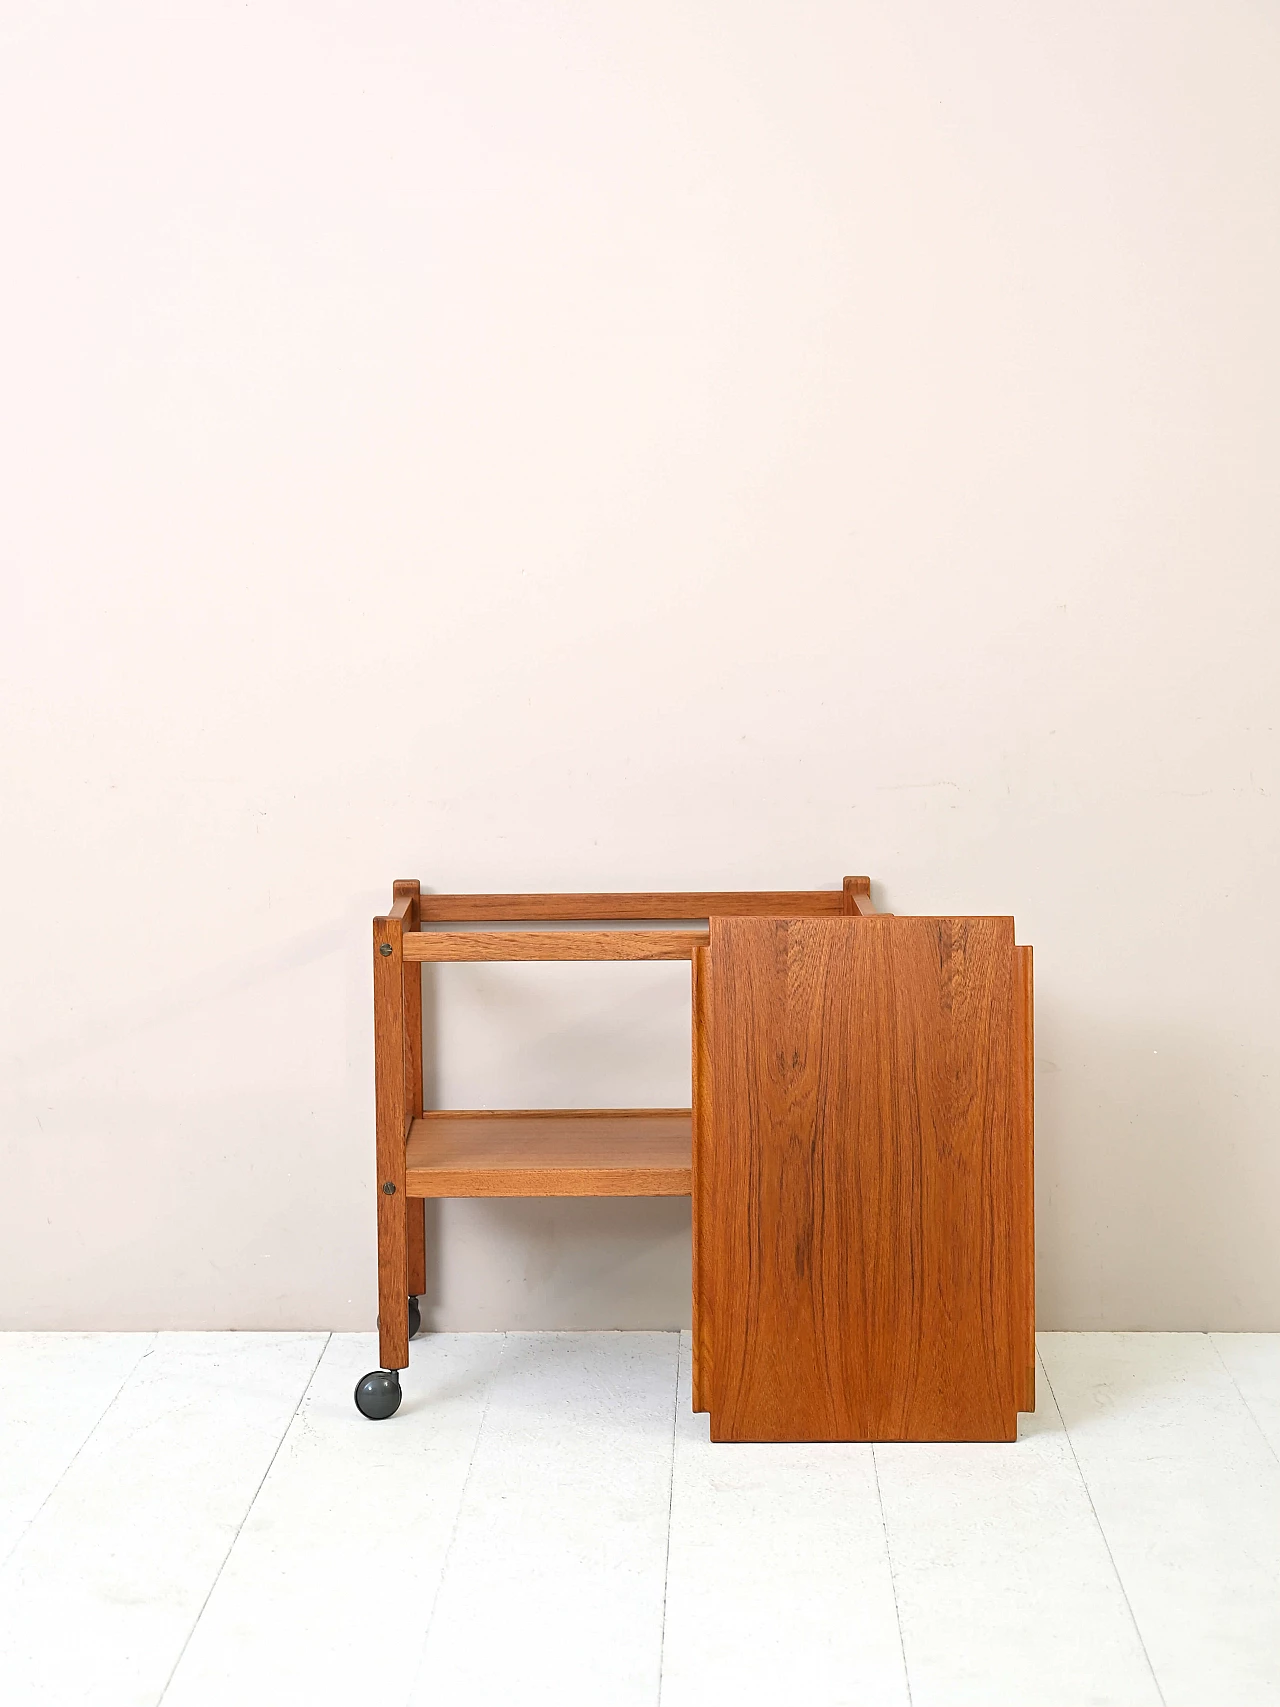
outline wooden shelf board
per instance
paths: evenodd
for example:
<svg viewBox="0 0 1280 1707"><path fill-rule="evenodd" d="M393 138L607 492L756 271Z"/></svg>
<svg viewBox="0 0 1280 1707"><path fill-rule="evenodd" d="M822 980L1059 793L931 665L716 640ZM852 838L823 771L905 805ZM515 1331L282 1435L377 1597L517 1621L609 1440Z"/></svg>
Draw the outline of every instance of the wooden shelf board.
<svg viewBox="0 0 1280 1707"><path fill-rule="evenodd" d="M470 922L488 921L695 920L718 916L839 916L846 911L844 890L822 891L580 893L420 895L420 919L433 921ZM869 878L856 877L845 880L848 893L867 894Z"/></svg>
<svg viewBox="0 0 1280 1707"><path fill-rule="evenodd" d="M432 1112L413 1121L407 1143L406 1191L410 1197L543 1196L685 1196L691 1193L691 1112L686 1109L544 1110Z"/></svg>
<svg viewBox="0 0 1280 1707"><path fill-rule="evenodd" d="M708 945L707 931L653 930L477 932L446 931L406 932L401 939L405 962L544 961L690 960L696 948Z"/></svg>

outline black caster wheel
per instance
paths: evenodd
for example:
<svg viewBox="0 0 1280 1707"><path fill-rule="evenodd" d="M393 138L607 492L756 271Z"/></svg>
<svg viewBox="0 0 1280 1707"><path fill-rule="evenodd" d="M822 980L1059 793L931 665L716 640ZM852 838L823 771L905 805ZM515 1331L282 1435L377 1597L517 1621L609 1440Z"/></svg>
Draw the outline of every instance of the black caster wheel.
<svg viewBox="0 0 1280 1707"><path fill-rule="evenodd" d="M375 1420L386 1419L393 1415L400 1405L402 1396L398 1371L377 1370L365 1375L357 1384L354 1395L356 1407L365 1417Z"/></svg>
<svg viewBox="0 0 1280 1707"><path fill-rule="evenodd" d="M419 1333L421 1326L421 1317L418 1297L410 1296L408 1300L408 1333L410 1340Z"/></svg>

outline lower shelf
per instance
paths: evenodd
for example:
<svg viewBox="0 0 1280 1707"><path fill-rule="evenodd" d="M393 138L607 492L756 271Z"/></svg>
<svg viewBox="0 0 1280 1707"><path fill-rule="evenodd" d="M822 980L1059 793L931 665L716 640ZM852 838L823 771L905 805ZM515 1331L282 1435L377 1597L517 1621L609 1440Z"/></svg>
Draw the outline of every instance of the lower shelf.
<svg viewBox="0 0 1280 1707"><path fill-rule="evenodd" d="M416 1198L499 1196L689 1196L691 1191L691 1114L689 1110L544 1110L433 1112L413 1121L407 1145L407 1195Z"/></svg>

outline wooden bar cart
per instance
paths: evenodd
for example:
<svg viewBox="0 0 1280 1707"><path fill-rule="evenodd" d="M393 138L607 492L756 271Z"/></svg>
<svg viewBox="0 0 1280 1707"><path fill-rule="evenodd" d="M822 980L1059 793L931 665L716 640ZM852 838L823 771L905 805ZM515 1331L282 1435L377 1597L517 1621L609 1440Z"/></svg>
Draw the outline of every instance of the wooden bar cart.
<svg viewBox="0 0 1280 1707"><path fill-rule="evenodd" d="M1015 944L1012 918L914 918L873 912L868 878L847 877L839 891L424 896L417 881L396 882L391 912L373 921L380 1367L356 1385L356 1406L373 1419L395 1413L426 1276L422 1198L466 1196L693 1196L693 1409L709 1412L713 1440L1013 1440L1019 1411L1034 1409L1032 950ZM421 965L435 961L689 960L693 985L692 1108L426 1112L423 1105Z"/></svg>

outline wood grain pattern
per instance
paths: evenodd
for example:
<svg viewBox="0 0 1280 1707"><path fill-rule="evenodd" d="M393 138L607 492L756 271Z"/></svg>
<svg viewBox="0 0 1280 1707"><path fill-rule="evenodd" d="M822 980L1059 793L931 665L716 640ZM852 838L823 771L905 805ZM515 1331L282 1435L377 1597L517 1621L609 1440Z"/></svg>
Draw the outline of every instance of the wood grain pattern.
<svg viewBox="0 0 1280 1707"><path fill-rule="evenodd" d="M435 922L486 922L622 920L697 920L717 916L836 916L844 911L843 891L561 893L422 895L420 918Z"/></svg>
<svg viewBox="0 0 1280 1707"><path fill-rule="evenodd" d="M1034 1032L1033 949L1028 946L1018 946L1016 953L1015 1036L1015 1063L1018 1076L1018 1128L1022 1153L1018 1229L1021 1239L1014 1267L1018 1290L1015 1306L1015 1330L1025 1373L1018 1407L1021 1411L1034 1412L1036 1384L1034 1190Z"/></svg>
<svg viewBox="0 0 1280 1707"><path fill-rule="evenodd" d="M1026 1159L1019 1118L1014 1026L1015 966L1012 920L999 918L898 919L879 916L835 919L712 919L708 1015L712 1071L695 1202L704 1272L715 1273L715 1292L700 1299L714 1349L708 1393L713 1438L720 1440L1013 1440L1026 1374L1016 1318Z"/></svg>
<svg viewBox="0 0 1280 1707"><path fill-rule="evenodd" d="M694 952L692 967L692 1116L691 1191L695 1204L700 1201L699 1182L700 1158L704 1145L710 1105L711 1068L708 1033L708 1008L710 985L710 949L701 947ZM695 1212L692 1219L692 1318L694 1330L692 1344L692 1411L706 1412L711 1354L710 1328L713 1315L710 1290L715 1276L706 1273L701 1236L701 1217Z"/></svg>
<svg viewBox="0 0 1280 1707"><path fill-rule="evenodd" d="M468 932L418 932L405 934L403 945L405 959L410 962L688 960L695 948L707 944L707 932L662 929L654 931Z"/></svg>
<svg viewBox="0 0 1280 1707"><path fill-rule="evenodd" d="M387 916L373 920L373 942L378 1255L378 1280L380 1355L382 1368L401 1369L408 1366L407 1222L405 1180L405 1143L409 1120L406 1063L404 963L402 957L403 917Z"/></svg>
<svg viewBox="0 0 1280 1707"><path fill-rule="evenodd" d="M403 966L404 998L406 1108L410 1117L417 1117L423 1110L423 1069L422 974L421 965ZM426 1288L425 1207L407 1207L406 1252L406 1287L409 1295L421 1296ZM418 929L420 885L417 880L397 880L393 885L393 916L401 916L404 932L414 932Z"/></svg>
<svg viewBox="0 0 1280 1707"><path fill-rule="evenodd" d="M433 1112L413 1121L407 1148L407 1190L414 1197L509 1196L675 1196L690 1194L691 1115L689 1110L524 1110Z"/></svg>

